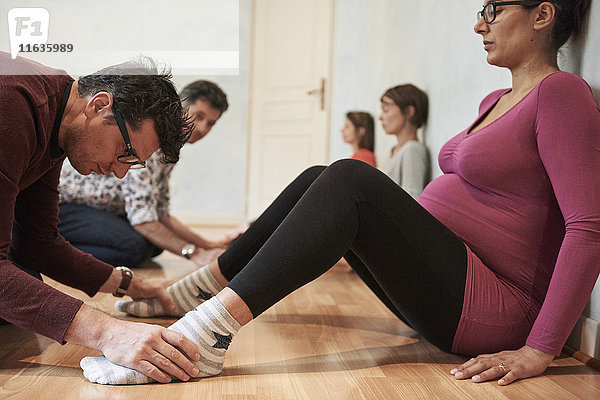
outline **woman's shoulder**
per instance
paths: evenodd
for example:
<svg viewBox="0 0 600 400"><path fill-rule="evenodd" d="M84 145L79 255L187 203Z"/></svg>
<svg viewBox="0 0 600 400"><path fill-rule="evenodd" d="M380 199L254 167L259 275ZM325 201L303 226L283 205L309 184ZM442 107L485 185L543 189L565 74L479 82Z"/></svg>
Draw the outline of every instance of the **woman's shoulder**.
<svg viewBox="0 0 600 400"><path fill-rule="evenodd" d="M355 154L375 154L372 151L366 148L359 148L356 152Z"/></svg>
<svg viewBox="0 0 600 400"><path fill-rule="evenodd" d="M427 152L427 148L426 148L425 144L418 140L410 140L405 143L402 146L399 150L407 152Z"/></svg>
<svg viewBox="0 0 600 400"><path fill-rule="evenodd" d="M548 92L552 95L558 95L570 92L577 92L582 93L587 92L592 93L591 88L585 80L579 76L565 71L557 71L543 78L538 85L539 92Z"/></svg>
<svg viewBox="0 0 600 400"><path fill-rule="evenodd" d="M353 154L351 158L363 161L374 166L376 166L376 162L375 155L373 152L368 149L364 148L360 148Z"/></svg>

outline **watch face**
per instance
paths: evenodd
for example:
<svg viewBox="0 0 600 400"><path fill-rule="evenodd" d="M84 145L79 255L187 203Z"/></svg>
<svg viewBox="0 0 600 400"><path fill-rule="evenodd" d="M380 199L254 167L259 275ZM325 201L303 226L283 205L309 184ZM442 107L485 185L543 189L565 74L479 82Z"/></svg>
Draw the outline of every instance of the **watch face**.
<svg viewBox="0 0 600 400"><path fill-rule="evenodd" d="M187 256L191 255L195 250L195 246L191 244L186 244L182 249L181 251L182 255Z"/></svg>

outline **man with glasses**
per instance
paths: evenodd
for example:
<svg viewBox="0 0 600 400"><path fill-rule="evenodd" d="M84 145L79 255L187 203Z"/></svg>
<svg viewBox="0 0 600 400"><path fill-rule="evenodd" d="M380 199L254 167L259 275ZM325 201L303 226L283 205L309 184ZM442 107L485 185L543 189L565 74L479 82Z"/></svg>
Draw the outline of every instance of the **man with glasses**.
<svg viewBox="0 0 600 400"><path fill-rule="evenodd" d="M165 164L160 161L160 151L147 160L145 168L138 171L131 171L122 179L109 175L96 174L82 175L66 162L62 170L60 183L59 228L61 234L74 246L114 266L125 265L131 267L139 266L165 249L175 254L190 259L200 268L215 259L229 242L225 239L220 241L209 241L193 231L169 213L169 181L174 164ZM227 96L217 84L202 79L187 85L180 94L183 104L195 127L187 143L193 143L205 137L228 108Z"/></svg>
<svg viewBox="0 0 600 400"><path fill-rule="evenodd" d="M120 297L126 294L135 298L158 298L167 308L174 309L173 301L165 290L163 281L145 281L136 277L126 268L116 269L71 246L58 232L58 184L63 160L68 157L72 166L83 175L95 172L123 177L131 167L140 167L160 148L163 161L170 163L178 161L180 148L188 138L192 128L168 73L159 71L150 58L106 68L75 81L65 73L19 57L14 60L6 52L0 52L0 319L63 343L68 342L97 349L118 364L145 371L164 382L169 374L185 380L196 373L195 367L183 353L195 361L199 356L192 343L182 335L158 326L121 321L83 304L81 300L69 296L40 281L40 273L93 296L98 292L108 292Z"/></svg>

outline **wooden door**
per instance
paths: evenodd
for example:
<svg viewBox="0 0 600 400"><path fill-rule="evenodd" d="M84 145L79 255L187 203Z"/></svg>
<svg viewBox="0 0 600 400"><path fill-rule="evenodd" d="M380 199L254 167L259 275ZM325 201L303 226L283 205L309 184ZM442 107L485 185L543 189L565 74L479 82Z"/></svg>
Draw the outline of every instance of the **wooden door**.
<svg viewBox="0 0 600 400"><path fill-rule="evenodd" d="M253 42L251 67L249 143L247 187L247 216L253 218L259 215L291 180L306 168L316 164L326 164L329 160L329 102L334 0L254 0L253 5Z"/></svg>

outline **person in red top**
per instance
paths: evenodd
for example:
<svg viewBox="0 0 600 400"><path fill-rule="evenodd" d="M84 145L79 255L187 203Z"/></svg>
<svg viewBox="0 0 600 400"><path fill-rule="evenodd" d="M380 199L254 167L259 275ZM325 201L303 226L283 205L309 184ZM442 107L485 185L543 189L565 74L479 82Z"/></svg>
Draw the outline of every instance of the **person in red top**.
<svg viewBox="0 0 600 400"><path fill-rule="evenodd" d="M376 158L374 152L374 119L368 112L355 111L346 113L345 124L341 131L344 142L348 143L352 146L353 152L351 158L363 161L377 168Z"/></svg>
<svg viewBox="0 0 600 400"><path fill-rule="evenodd" d="M181 148L192 130L192 125L183 109L169 72L159 72L152 60L144 58L107 68L74 81L65 71L53 69L20 57L13 60L9 54L0 51L0 319L57 341L87 346L101 351L115 363L142 370L162 382L171 381L169 374L185 380L198 374L190 359L198 359L199 355L192 343L181 334L158 326L120 321L92 308L36 279L40 273L93 296L98 292L114 293L118 298L126 294L134 298L158 298L167 308L174 308L173 301L164 289L165 282L140 280L126 268L119 270L72 247L58 232L58 183L63 160L68 157L74 168L81 173L114 174L121 179L131 167L144 167L144 162L160 147L164 162L177 162ZM144 344L131 347L135 342Z"/></svg>

